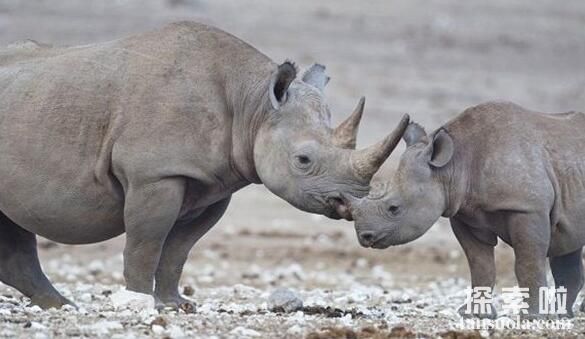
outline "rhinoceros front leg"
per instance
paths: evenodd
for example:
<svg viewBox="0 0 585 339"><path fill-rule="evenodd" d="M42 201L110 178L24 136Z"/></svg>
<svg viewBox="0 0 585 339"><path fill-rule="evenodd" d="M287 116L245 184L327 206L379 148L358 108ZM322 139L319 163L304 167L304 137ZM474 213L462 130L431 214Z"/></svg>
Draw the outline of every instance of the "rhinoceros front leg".
<svg viewBox="0 0 585 339"><path fill-rule="evenodd" d="M124 251L124 274L128 290L152 295L155 274L165 240L176 221L183 201L184 191L184 182L180 179L164 179L154 183L136 186L130 185L126 195L124 215L126 231L126 245Z"/></svg>
<svg viewBox="0 0 585 339"><path fill-rule="evenodd" d="M460 221L451 218L450 222L455 235L464 251L469 265L471 277L472 288L481 287L487 287L492 290L494 288L496 275L495 266L494 245L483 241L477 238L472 232L470 227ZM459 308L458 312L462 317L495 318L497 314L493 304L490 309L480 310L486 312L474 312L475 306L472 304L471 310L468 310L468 305L464 304Z"/></svg>
<svg viewBox="0 0 585 339"><path fill-rule="evenodd" d="M540 216L535 214L525 213L515 213L509 217L509 221L507 227L515 256L515 273L520 287L529 288L529 297L527 301L529 306L528 311L527 318L533 318L540 317L539 312L539 288L547 286L546 275L546 267L547 255L550 242L550 228L548 216Z"/></svg>
<svg viewBox="0 0 585 339"><path fill-rule="evenodd" d="M165 306L178 307L186 304L194 307L191 301L185 299L180 296L178 287L183 268L190 251L197 241L211 229L219 220L226 210L232 197L218 202L210 206L200 215L196 219L177 223L168 235L164 245L161 257L156 274L155 296L160 306Z"/></svg>
<svg viewBox="0 0 585 339"><path fill-rule="evenodd" d="M550 266L555 282L555 286L558 288L562 286L567 289L566 309L568 317L573 317L573 306L578 294L583 286L584 280L583 273L582 248L575 251L562 256L552 257L549 260Z"/></svg>

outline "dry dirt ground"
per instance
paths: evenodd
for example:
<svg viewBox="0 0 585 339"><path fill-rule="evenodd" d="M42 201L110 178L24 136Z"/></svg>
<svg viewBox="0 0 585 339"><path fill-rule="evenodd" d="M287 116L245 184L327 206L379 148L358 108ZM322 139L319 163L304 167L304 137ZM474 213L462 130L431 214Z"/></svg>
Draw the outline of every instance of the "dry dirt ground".
<svg viewBox="0 0 585 339"><path fill-rule="evenodd" d="M429 128L436 127L468 106L492 99L510 100L530 108L548 112L575 110L585 111L585 3L581 0L552 1L532 0L455 1L389 0L351 1L329 0L324 1L134 0L91 1L57 0L18 1L0 0L0 45L27 38L57 45L83 44L112 39L153 28L178 19L192 19L216 25L242 38L276 60L293 59L303 67L315 61L327 64L332 80L326 92L336 121L350 111L360 95L368 96L367 111L360 137L360 145L369 144L389 131L404 111ZM64 246L41 240L40 254L46 272L62 292L76 302L80 309L43 311L25 306L27 301L12 289L0 284L0 337L181 337L315 337L454 336L585 336L585 316L578 314L572 331L484 331L479 333L455 331L459 320L454 309L464 301L464 288L469 284L465 259L445 220L441 220L427 235L411 244L382 251L360 249L350 223L300 213L258 185L238 191L225 217L194 249L185 269L182 285L199 306L194 315L167 311L158 316L147 310L113 310L109 294L123 288L121 255L124 237L89 246ZM276 287L288 287L298 292L308 307L297 313L281 314L268 311L267 298ZM514 285L512 250L502 245L498 250L498 287ZM397 159L395 155L384 169L389 171Z"/></svg>

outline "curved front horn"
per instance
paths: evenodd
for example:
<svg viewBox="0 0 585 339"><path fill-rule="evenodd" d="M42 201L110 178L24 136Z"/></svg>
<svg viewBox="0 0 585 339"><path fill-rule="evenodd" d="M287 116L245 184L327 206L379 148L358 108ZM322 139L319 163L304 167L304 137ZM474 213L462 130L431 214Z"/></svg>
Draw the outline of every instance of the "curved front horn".
<svg viewBox="0 0 585 339"><path fill-rule="evenodd" d="M357 105L352 114L337 127L335 129L333 133L333 143L337 146L342 148L351 149L355 149L356 145L357 136L361 119L363 114L365 102L365 97L361 97Z"/></svg>
<svg viewBox="0 0 585 339"><path fill-rule="evenodd" d="M376 144L362 150L354 151L352 154L352 163L357 176L368 181L369 181L396 147L409 124L409 115L405 114L393 132L388 135L385 139Z"/></svg>

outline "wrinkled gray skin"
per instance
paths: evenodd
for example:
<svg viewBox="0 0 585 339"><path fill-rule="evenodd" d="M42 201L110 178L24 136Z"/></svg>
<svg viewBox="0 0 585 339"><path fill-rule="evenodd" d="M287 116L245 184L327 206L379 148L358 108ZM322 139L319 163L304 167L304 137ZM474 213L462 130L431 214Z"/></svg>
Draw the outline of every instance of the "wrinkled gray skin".
<svg viewBox="0 0 585 339"><path fill-rule="evenodd" d="M36 251L35 234L63 243L78 244L99 242L127 232L124 254L124 273L128 289L154 295L159 305L176 306L187 301L178 294L178 284L184 263L191 248L223 215L234 192L251 183L261 183L274 193L302 210L335 218L350 216L338 196L343 192L362 197L368 192L371 177L396 145L408 124L408 117L404 118L399 129L378 144L355 152L355 139L363 108L363 99L353 114L336 129L330 128L330 114L321 92L329 79L320 65L315 65L301 78L297 78L295 66L287 62L279 66L244 42L220 30L196 23L181 22L157 31L106 43L62 49L51 48L30 42L0 51L0 270L0 280L14 287L43 307L60 306L69 302L55 290L41 270Z"/></svg>
<svg viewBox="0 0 585 339"><path fill-rule="evenodd" d="M442 216L450 219L452 228L468 259L473 287L482 286L493 287L495 282L494 248L499 238L512 246L515 254L515 271L519 286L529 287L531 292L529 318L538 312L538 288L546 285L546 261L548 257L556 285L568 288L567 307L571 316L573 303L583 284L582 248L585 243L585 151L585 115L581 113L544 114L530 111L511 103L490 102L470 108L429 136L418 125L411 123L404 136L408 147L401 158L397 171L379 185L375 184L369 196L362 199L346 197L353 215L360 244L366 247L381 248L410 242L421 236Z"/></svg>

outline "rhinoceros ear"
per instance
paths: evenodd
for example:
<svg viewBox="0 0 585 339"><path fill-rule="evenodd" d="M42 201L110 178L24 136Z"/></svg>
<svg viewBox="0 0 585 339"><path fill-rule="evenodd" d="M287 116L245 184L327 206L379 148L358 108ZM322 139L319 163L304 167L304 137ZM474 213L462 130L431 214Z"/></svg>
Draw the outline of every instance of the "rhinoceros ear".
<svg viewBox="0 0 585 339"><path fill-rule="evenodd" d="M403 136L403 138L407 145L407 147L417 143L423 141L423 139L426 139L426 133L423 127L418 124L414 122L410 122Z"/></svg>
<svg viewBox="0 0 585 339"><path fill-rule="evenodd" d="M315 63L305 72L302 78L304 82L311 85L315 87L321 91L323 91L330 79L330 77L325 74L326 67L321 64Z"/></svg>
<svg viewBox="0 0 585 339"><path fill-rule="evenodd" d="M451 159L454 153L454 144L452 139L449 135L444 129L440 129L434 134L432 142L427 145L425 151L427 158L428 163L433 167L440 168L446 165Z"/></svg>
<svg viewBox="0 0 585 339"><path fill-rule="evenodd" d="M277 70L274 74L271 81L270 86L270 92L269 94L271 102L274 108L277 109L286 101L287 97L287 92L290 85L296 77L297 72L294 64L289 61L285 61L283 64L279 65Z"/></svg>

